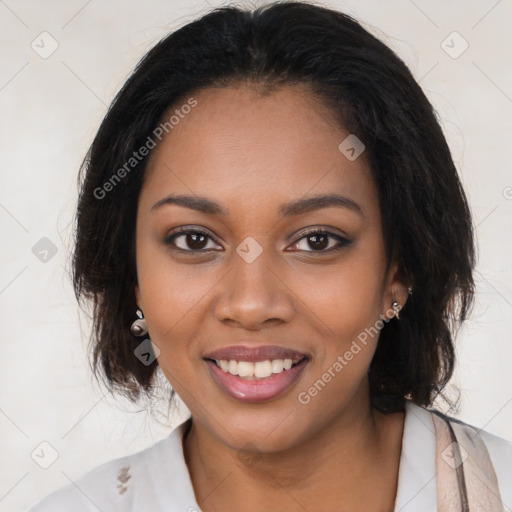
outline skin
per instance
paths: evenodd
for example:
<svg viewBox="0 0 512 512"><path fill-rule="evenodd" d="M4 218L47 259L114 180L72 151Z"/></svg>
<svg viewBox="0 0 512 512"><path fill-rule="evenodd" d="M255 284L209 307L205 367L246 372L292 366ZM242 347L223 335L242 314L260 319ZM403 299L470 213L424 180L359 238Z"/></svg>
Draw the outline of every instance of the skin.
<svg viewBox="0 0 512 512"><path fill-rule="evenodd" d="M351 361L306 405L296 399L326 372L366 328L373 327L382 315L389 318L392 300L405 304L408 289L398 278L397 266L392 262L387 273L378 195L364 154L351 162L337 148L349 134L304 86L286 86L263 96L254 87L245 86L203 90L194 95L198 105L167 134L151 154L139 202L136 227L137 303L144 312L151 340L160 351L158 361L167 379L192 412L192 425L184 440L184 451L196 497L203 512L245 510L258 512L320 510L329 511L392 511L395 499L404 420L404 413L381 414L370 406L367 374L379 336L370 337ZM241 343L276 344L304 351L312 357L299 379L283 396L258 404L241 402L225 394L213 381L203 357L209 351L222 347ZM277 210L282 203L334 191L357 203L361 211L332 206L284 218ZM230 211L228 215L205 214L173 203L151 209L154 204L170 194L206 195ZM330 236L321 247L303 234L307 228L320 228L351 240L337 252L328 250L340 244ZM235 250L248 237L253 237L262 248L262 254L249 264ZM196 242L187 235L165 242L170 231L185 225L208 231L209 237Z"/></svg>

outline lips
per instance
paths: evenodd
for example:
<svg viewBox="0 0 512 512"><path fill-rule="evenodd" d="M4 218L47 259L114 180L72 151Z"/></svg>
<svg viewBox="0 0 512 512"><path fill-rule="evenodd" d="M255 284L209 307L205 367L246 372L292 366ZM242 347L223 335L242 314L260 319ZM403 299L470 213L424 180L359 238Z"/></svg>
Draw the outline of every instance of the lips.
<svg viewBox="0 0 512 512"><path fill-rule="evenodd" d="M310 359L309 353L301 352L297 350L276 345L255 346L239 345L221 348L209 353L204 356L204 359L217 360L232 360L252 362L256 362L269 360L284 359L300 360L305 358Z"/></svg>
<svg viewBox="0 0 512 512"><path fill-rule="evenodd" d="M276 345L255 346L237 345L221 348L209 353L203 358L206 362L212 379L224 393L239 401L246 402L263 402L275 399L293 387L303 373L311 358L310 354L293 349ZM260 371L267 376L255 377ZM255 368L263 364L264 368ZM270 373L269 366L273 367ZM243 371L240 365L244 365ZM253 376L249 376L252 372Z"/></svg>

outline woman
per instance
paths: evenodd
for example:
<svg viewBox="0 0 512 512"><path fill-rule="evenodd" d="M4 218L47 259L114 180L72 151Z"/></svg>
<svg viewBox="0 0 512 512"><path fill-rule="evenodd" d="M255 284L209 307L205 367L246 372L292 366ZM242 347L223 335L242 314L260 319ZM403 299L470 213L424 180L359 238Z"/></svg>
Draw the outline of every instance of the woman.
<svg viewBox="0 0 512 512"><path fill-rule="evenodd" d="M94 364L112 389L136 399L151 392L158 369L191 411L191 416L152 448L102 465L39 503L31 511L279 511L429 511L506 510L512 503L512 443L428 409L450 379L454 366L453 332L468 315L473 295L474 240L467 201L433 108L403 62L392 51L345 14L305 3L274 3L251 12L232 7L219 8L166 37L145 56L113 102L84 162L77 216L74 283L78 300L91 299L94 305Z"/></svg>

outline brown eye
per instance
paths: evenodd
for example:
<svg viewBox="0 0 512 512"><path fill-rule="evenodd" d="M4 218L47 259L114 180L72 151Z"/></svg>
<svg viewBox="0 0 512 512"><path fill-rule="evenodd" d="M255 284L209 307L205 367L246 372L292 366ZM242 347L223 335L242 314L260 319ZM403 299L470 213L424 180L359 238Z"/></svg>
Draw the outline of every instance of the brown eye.
<svg viewBox="0 0 512 512"><path fill-rule="evenodd" d="M211 239L210 235L204 231L196 229L183 229L181 230L169 235L164 239L164 243L171 245L176 248L183 251L192 252L207 250L210 250L211 248L206 247L208 239ZM176 243L178 239L180 242Z"/></svg>
<svg viewBox="0 0 512 512"><path fill-rule="evenodd" d="M328 231L318 230L314 230L303 235L299 240L294 243L294 247L298 247L298 245L303 239L311 251L305 248L299 249L308 252L321 252L323 253L338 250L350 244L351 241L341 236ZM337 241L333 244L329 245L329 238Z"/></svg>

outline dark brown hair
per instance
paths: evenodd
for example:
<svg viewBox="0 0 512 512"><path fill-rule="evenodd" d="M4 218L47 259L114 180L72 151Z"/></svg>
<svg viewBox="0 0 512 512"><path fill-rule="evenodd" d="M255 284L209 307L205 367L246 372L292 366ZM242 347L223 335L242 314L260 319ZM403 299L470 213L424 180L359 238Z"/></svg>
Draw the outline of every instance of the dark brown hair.
<svg viewBox="0 0 512 512"><path fill-rule="evenodd" d="M457 327L466 318L473 299L474 242L471 216L459 178L434 110L407 67L395 53L348 15L323 7L302 2L276 2L251 11L229 6L215 9L164 38L145 55L113 101L95 137L79 174L80 190L76 221L76 243L73 261L73 281L77 300L90 299L94 305L93 366L97 375L101 374L111 390L116 390L135 400L144 392L150 395L158 362L145 366L133 353L137 343L129 328L135 317L135 224L138 198L149 156L144 157L116 182L111 179L147 141L170 108L200 89L246 83L268 88L290 84L308 84L318 99L336 116L340 124L364 142L378 190L388 262L397 257L402 277L414 290L398 319L390 320L381 330L378 346L369 370L372 403L384 411L392 411L407 397L420 406L429 406L451 377L454 366L453 336Z"/></svg>

